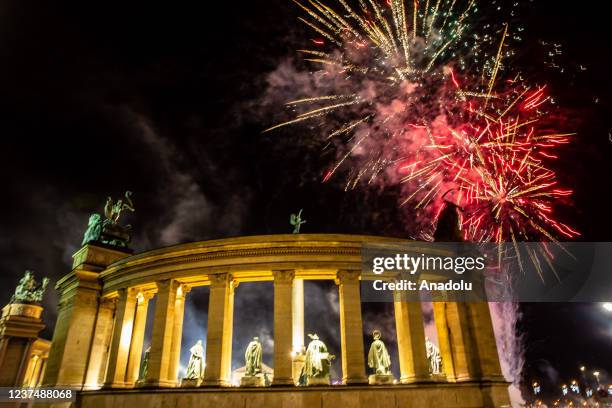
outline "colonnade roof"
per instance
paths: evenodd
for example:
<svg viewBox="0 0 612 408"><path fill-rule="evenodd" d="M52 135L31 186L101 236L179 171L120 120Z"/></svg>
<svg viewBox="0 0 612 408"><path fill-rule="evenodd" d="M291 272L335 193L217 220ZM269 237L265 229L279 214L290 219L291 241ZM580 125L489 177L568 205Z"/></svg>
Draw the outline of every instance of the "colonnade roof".
<svg viewBox="0 0 612 408"><path fill-rule="evenodd" d="M295 269L296 277L307 279L333 279L338 269L361 269L361 249L363 244L382 244L412 242L404 239L376 236L341 234L282 234L275 235L245 236L180 244L148 251L123 258L110 265L100 274L103 284L104 293L131 286L152 287L156 281L167 279L177 279L184 283L196 286L209 284L208 276L212 274L231 273L237 281L264 281L273 279L272 270Z"/></svg>

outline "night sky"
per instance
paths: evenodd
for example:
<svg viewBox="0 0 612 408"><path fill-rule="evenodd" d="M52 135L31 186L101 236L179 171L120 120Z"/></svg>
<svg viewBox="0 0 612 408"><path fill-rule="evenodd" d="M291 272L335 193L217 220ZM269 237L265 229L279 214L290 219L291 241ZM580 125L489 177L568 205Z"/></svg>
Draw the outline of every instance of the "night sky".
<svg viewBox="0 0 612 408"><path fill-rule="evenodd" d="M134 249L138 252L175 243L233 236L290 232L289 214L303 208L307 221L303 232L342 232L406 237L406 213L397 210L397 191L364 188L344 193L342 182L321 184L321 177L330 160L320 154L321 146L299 127L264 135L260 132L275 122L277 108L264 101L268 75L284 62L299 59L295 50L311 37L297 21L300 11L288 0L255 0L247 2L197 2L157 5L150 2L3 2L0 6L0 179L2 190L0 226L0 306L8 302L16 283L27 267L55 281L70 270L70 256L78 249L90 212L101 211L107 195L118 197L127 189L133 191L137 212L125 219L134 226ZM524 2L525 45L517 59L524 69L548 83L550 91L566 114L558 121L579 134L575 142L562 151L558 170L561 183L575 190L574 201L559 214L582 232L581 241L610 241L609 162L612 157L612 139L609 20L596 2L568 2L537 0ZM526 346L525 382L538 378L546 385L574 377L580 364L612 371L612 315L606 315L598 305L576 304L522 305L522 329ZM271 330L271 300L237 292L237 313L253 311L265 323L240 329L239 341ZM337 331L334 315L335 288L315 283L306 292L323 298L309 313L314 320L329 310L330 320L312 328L333 337ZM44 333L49 338L55 319L56 294L51 289L45 299L47 328ZM389 323L388 309L365 308L366 326ZM201 322L207 293L191 302L188 318ZM551 44L558 44L563 54L554 57L560 68L552 67L545 55ZM339 353L339 343L330 339L327 343Z"/></svg>

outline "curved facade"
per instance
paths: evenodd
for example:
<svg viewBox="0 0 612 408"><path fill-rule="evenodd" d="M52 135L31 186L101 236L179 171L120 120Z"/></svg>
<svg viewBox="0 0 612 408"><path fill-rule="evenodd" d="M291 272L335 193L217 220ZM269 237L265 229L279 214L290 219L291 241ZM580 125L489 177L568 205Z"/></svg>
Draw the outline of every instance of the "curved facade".
<svg viewBox="0 0 612 408"><path fill-rule="evenodd" d="M73 271L57 282L60 298L58 319L43 384L51 386L68 386L83 389L79 402L82 406L106 406L112 398L114 407L120 399L130 405L140 402L181 405L200 397L203 402L221 399L232 406L282 406L287 398L294 398L296 406L326 406L328 398L348 398L353 406L364 406L370 395L392 395L394 403L374 396L368 406L474 406L503 406L508 403L507 384L502 377L487 303L436 302L434 312L444 370L443 375L430 376L424 345L425 341L421 308L418 303L396 300L394 305L401 376L398 386L368 386L365 366L360 294L361 246L365 243L392 243L398 239L367 236L323 234L293 234L234 238L178 245L133 255L111 248L88 244L74 255ZM303 340L296 340L303 317L298 296L301 281L310 279L335 281L339 291L343 384L354 387L337 386L317 388L295 387L295 349ZM271 388L251 389L230 388L234 287L244 281L272 281L274 285L274 379ZM210 285L205 374L200 388L181 388L178 373L185 299L193 287ZM155 313L146 378L138 382L147 313ZM155 309L149 311L148 302L155 296Z"/></svg>

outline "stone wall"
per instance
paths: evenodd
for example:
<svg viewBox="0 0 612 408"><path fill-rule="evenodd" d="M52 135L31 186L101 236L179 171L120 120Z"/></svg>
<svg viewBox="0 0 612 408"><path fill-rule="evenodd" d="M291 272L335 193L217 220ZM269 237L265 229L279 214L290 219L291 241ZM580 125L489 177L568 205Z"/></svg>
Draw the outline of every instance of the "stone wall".
<svg viewBox="0 0 612 408"><path fill-rule="evenodd" d="M176 389L155 390L151 389L127 390L90 391L81 393L75 407L86 408L181 407L250 408L423 408L427 407L444 408L485 408L507 406L507 384L499 382L498 382L397 385L391 386L343 386L300 388L285 387L279 388L239 389L241 388L211 389L201 388L196 390Z"/></svg>

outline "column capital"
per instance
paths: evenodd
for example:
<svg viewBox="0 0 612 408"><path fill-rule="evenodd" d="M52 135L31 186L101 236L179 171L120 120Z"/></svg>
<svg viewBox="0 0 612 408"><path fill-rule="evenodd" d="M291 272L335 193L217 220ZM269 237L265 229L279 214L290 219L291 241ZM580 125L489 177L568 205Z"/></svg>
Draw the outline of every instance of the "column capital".
<svg viewBox="0 0 612 408"><path fill-rule="evenodd" d="M289 283L293 281L295 277L295 271L292 269L289 269L285 270L273 270L272 272L274 277L274 281L277 282L285 282Z"/></svg>
<svg viewBox="0 0 612 408"><path fill-rule="evenodd" d="M116 299L135 299L138 297L139 291L138 289L131 287L127 287L129 288L121 288L117 289L117 295L118 295Z"/></svg>
<svg viewBox="0 0 612 408"><path fill-rule="evenodd" d="M163 280L155 282L157 289L158 294L163 291L176 291L178 288L180 284L179 282L173 279L165 279L167 280Z"/></svg>
<svg viewBox="0 0 612 408"><path fill-rule="evenodd" d="M100 300L100 306L105 307L115 307L118 301L118 298L116 297L101 297Z"/></svg>
<svg viewBox="0 0 612 408"><path fill-rule="evenodd" d="M147 302L153 298L155 294L155 293L151 291L147 291L145 292L139 291L136 297L137 298L137 302L139 305Z"/></svg>
<svg viewBox="0 0 612 408"><path fill-rule="evenodd" d="M336 274L335 283L338 285L351 282L359 281L361 274L361 270L357 270L339 269Z"/></svg>
<svg viewBox="0 0 612 408"><path fill-rule="evenodd" d="M176 300L185 302L184 301L185 299L187 294L191 291L191 286L184 284L180 284L179 282L177 289L176 296L177 296Z"/></svg>
<svg viewBox="0 0 612 408"><path fill-rule="evenodd" d="M218 285L224 285L232 283L233 279L233 275L232 274L227 272L223 272L223 273L212 274L208 275L209 281L210 279L211 286Z"/></svg>

